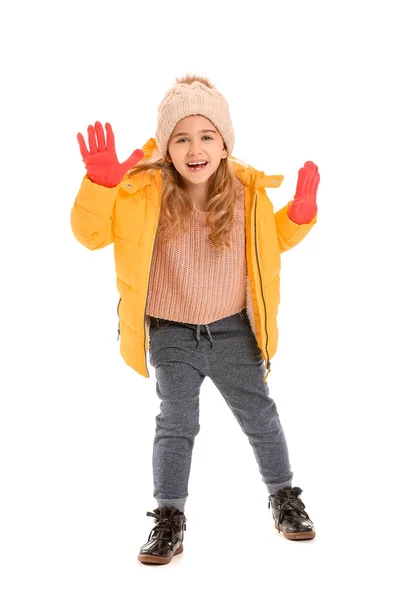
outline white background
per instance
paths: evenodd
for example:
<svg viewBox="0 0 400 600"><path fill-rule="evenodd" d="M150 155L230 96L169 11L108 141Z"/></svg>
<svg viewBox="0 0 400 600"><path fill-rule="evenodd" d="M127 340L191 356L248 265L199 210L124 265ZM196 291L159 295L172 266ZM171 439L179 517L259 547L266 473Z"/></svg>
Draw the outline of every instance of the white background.
<svg viewBox="0 0 400 600"><path fill-rule="evenodd" d="M395 569L398 540L398 401L399 328L398 309L399 154L398 27L394 2L316 2L164 2L160 4L98 1L76 3L20 2L2 10L1 179L1 349L0 594L3 599L94 599L184 597L323 598L395 597L398 592ZM164 567L145 567L135 559L154 522L145 512L156 507L152 494L152 445L159 405L152 366L147 380L125 365L117 341L117 294L112 246L92 253L75 241L70 228L70 211L85 171L75 134L98 120L112 123L120 161L155 135L158 103L177 77L188 71L208 76L228 100L237 138L233 154L266 173L285 175L282 186L268 192L277 211L294 196L298 171L307 159L317 163L321 175L318 224L301 244L282 256L279 345L268 381L287 437L294 478L318 533L313 542L290 542L274 530L267 496L250 445L217 389L208 378L201 387L201 431L195 443L186 513L188 521L183 554Z"/></svg>

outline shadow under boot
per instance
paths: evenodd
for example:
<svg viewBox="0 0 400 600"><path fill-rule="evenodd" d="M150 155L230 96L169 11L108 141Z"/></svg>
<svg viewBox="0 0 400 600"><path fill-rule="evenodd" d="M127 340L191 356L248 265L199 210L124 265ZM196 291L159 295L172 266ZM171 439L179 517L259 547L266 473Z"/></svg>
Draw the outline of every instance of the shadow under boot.
<svg viewBox="0 0 400 600"><path fill-rule="evenodd" d="M186 518L184 513L173 507L160 507L151 512L147 511L146 515L154 517L156 525L154 526L149 535L148 540L140 549L138 559L141 563L162 564L168 564L174 556L183 552L183 546L184 532L186 529Z"/></svg>

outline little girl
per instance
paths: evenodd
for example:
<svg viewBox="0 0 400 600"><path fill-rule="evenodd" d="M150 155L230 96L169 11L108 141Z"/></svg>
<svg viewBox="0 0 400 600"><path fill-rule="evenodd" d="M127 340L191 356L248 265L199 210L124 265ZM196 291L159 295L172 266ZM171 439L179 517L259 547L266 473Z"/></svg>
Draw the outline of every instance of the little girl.
<svg viewBox="0 0 400 600"><path fill-rule="evenodd" d="M126 363L139 374L148 378L147 351L156 375L156 392L161 401L153 447L154 497L158 506L148 516L154 517L156 523L137 557L143 563L165 564L182 551L186 517L184 513L194 440L199 431L199 392L205 377L209 376L224 398L251 444L262 478L269 492L269 503L276 529L291 541L315 538L315 529L299 496L303 490L292 486L292 473L283 429L266 381L277 346L277 316L279 301L280 254L298 244L316 223L316 199L319 177L317 166L309 161L300 169L294 199L276 213L264 189L279 187L284 177L280 175L266 175L232 156L234 133L227 101L205 77L185 76L169 89L159 107L156 135L122 164L118 163L112 126L106 122L106 137L100 122L88 127L89 151L81 133L77 136L86 171L71 213L72 232L79 242L93 251L113 243L117 277L120 351Z"/></svg>

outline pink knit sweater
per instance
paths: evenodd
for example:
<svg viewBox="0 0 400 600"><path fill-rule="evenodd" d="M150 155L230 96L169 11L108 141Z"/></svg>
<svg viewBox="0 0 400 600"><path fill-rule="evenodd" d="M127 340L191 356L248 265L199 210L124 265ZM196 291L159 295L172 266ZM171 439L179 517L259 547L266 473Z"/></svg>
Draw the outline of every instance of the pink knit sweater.
<svg viewBox="0 0 400 600"><path fill-rule="evenodd" d="M176 240L165 240L166 222L161 211L155 243L149 286L149 293L146 314L154 317L193 324L208 324L241 311L246 305L246 275L244 185L239 179L235 179L236 191L236 202L230 240L231 248L223 250L216 249L208 238L211 229L206 222L207 213L194 208L192 214L188 232L179 234Z"/></svg>

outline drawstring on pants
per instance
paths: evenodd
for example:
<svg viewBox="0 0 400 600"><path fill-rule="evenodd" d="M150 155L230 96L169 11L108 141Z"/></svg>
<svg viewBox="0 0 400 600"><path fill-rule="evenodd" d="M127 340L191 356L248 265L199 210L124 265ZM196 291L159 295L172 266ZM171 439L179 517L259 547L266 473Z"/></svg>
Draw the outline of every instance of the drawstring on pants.
<svg viewBox="0 0 400 600"><path fill-rule="evenodd" d="M196 325L196 337L197 341L196 348L198 348L200 339L200 335L201 327L203 325ZM207 335L209 339L211 344L211 348L213 347L213 343L211 333L208 325L206 323L204 326L206 329Z"/></svg>
<svg viewBox="0 0 400 600"><path fill-rule="evenodd" d="M197 324L196 327L196 341L197 339L196 350L199 346L202 325ZM212 337L208 323L203 326L206 328L206 332L211 344L211 349L213 346L213 342ZM242 311L241 311L238 313L243 321L244 317L242 313Z"/></svg>
<svg viewBox="0 0 400 600"><path fill-rule="evenodd" d="M201 333L201 329L202 325L198 324L196 326L196 330L195 334L197 342L196 346L196 350L199 346L200 339ZM213 346L213 342L211 332L208 324L203 325L206 329L207 336L211 344L211 349ZM238 313L243 321L244 317L245 318L243 314L242 313L244 309ZM160 318L156 317L153 317L156 319L158 328L160 325L159 320L160 322Z"/></svg>

